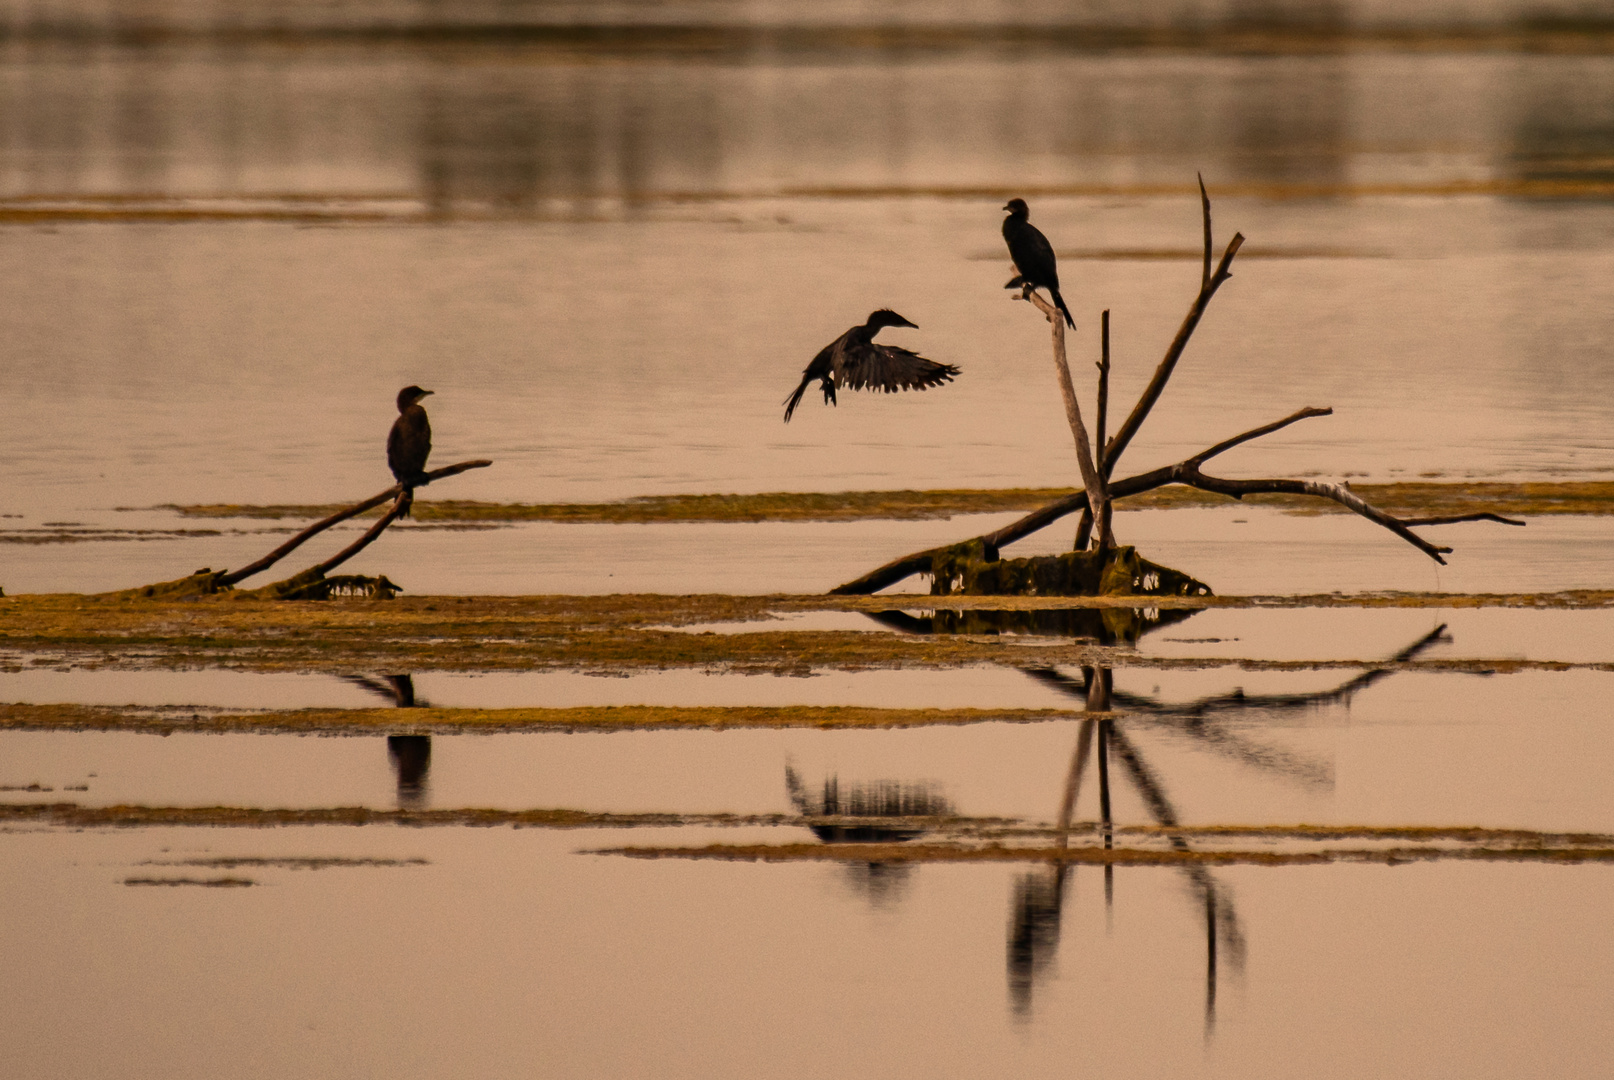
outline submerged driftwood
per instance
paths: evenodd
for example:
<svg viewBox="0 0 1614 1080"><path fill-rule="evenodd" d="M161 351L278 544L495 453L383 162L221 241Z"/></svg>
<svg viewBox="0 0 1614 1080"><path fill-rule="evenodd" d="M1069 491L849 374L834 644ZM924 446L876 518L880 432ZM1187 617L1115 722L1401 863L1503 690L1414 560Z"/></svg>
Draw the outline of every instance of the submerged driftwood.
<svg viewBox="0 0 1614 1080"><path fill-rule="evenodd" d="M174 599L233 591L238 583L267 569L317 534L390 500L394 502L387 512L358 539L333 556L288 578L257 589L237 592L241 597L256 599L327 599L333 596L362 596L388 600L403 590L384 576L327 575L375 541L392 522L406 513L411 505L414 487L492 464L489 459L477 459L433 470L412 484L399 483L376 495L334 513L314 523L266 555L236 571L201 569L183 578L112 593L119 598Z"/></svg>
<svg viewBox="0 0 1614 1080"><path fill-rule="evenodd" d="M1328 499L1387 529L1443 565L1451 548L1434 544L1412 532L1412 527L1484 520L1522 527L1525 523L1487 511L1440 517L1399 518L1367 503L1345 484L1286 478L1235 480L1205 474L1203 464L1228 450L1304 419L1332 415L1332 408L1304 408L1284 418L1230 438L1176 464L1118 481L1111 481L1116 464L1155 406L1217 290L1231 277L1230 267L1245 238L1236 232L1214 267L1210 200L1200 180L1204 243L1201 287L1150 382L1114 436L1105 442L1109 367L1109 312L1104 313L1099 371L1096 449L1090 450L1066 363L1063 321L1057 309L1028 287L1022 293L1051 324L1054 361L1083 479L1083 489L1047 505L1009 525L959 544L909 554L830 591L837 595L869 595L918 573L949 575L941 594L953 591L955 581L962 592L1027 595L1102 595L1128 575L1125 565L1108 574L1108 561L1123 559L1113 545L1110 525L1112 501L1176 484L1239 499L1253 494L1288 494ZM995 572L1000 549L1078 510L1083 514L1073 554L1085 554L1095 522L1099 526L1095 552L1101 568L1097 573L1064 572L1066 592L1045 591L1060 574L1020 567ZM1167 572L1206 592L1168 592L1159 595L1205 595L1210 589L1175 571ZM1016 565L1038 560L1009 560Z"/></svg>

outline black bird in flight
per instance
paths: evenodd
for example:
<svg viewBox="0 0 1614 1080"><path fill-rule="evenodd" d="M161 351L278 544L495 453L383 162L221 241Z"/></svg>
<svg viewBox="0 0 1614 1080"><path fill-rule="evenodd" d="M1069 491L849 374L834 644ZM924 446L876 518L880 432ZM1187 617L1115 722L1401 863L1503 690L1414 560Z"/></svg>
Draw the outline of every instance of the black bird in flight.
<svg viewBox="0 0 1614 1080"><path fill-rule="evenodd" d="M390 430L387 442L387 455L389 467L397 480L407 486L405 508L400 516L408 516L413 486L423 478L426 464L431 448L431 430L426 411L418 402L434 392L412 385L401 390L397 397L398 416Z"/></svg>
<svg viewBox="0 0 1614 1080"><path fill-rule="evenodd" d="M804 371L801 383L785 401L785 423L789 421L807 388L814 379L820 379L826 404L836 404L836 387L855 390L868 389L890 392L911 389L925 389L951 380L961 370L954 365L937 363L900 347L875 344L872 340L881 328L892 326L918 328L913 323L889 309L880 309L870 314L866 323L853 327L819 352Z"/></svg>
<svg viewBox="0 0 1614 1080"><path fill-rule="evenodd" d="M1060 293L1055 253L1045 235L1028 221L1028 206L1023 199L1014 198L1003 207L1010 215L1003 221L1002 232L1018 274L1006 284L1005 288L1043 287L1048 289L1057 308L1062 312L1069 327L1075 329L1074 321Z"/></svg>

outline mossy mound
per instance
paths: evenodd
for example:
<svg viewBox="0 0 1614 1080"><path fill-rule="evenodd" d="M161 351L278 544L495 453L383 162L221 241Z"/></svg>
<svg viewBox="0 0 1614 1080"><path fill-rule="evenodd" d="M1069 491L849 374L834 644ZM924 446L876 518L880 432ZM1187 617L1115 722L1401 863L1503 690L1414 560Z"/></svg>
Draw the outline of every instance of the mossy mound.
<svg viewBox="0 0 1614 1080"><path fill-rule="evenodd" d="M122 600L180 600L225 594L236 599L323 600L335 597L362 597L392 599L403 590L384 576L342 575L327 577L316 568L310 568L288 579L255 589L239 590L222 583L228 572L203 568L184 578L103 594L108 598Z"/></svg>
<svg viewBox="0 0 1614 1080"><path fill-rule="evenodd" d="M176 600L213 595L230 589L220 583L227 571L213 571L207 567L182 578L118 591L102 595L109 599L128 600L148 599L159 600Z"/></svg>
<svg viewBox="0 0 1614 1080"><path fill-rule="evenodd" d="M943 550L932 559L932 595L1096 596L1212 596L1210 587L1186 574L1142 558L1131 545L1099 551L1077 551L1055 556L1039 556L1021 559L1000 559L978 539Z"/></svg>
<svg viewBox="0 0 1614 1080"><path fill-rule="evenodd" d="M362 597L378 599L392 599L403 590L384 576L342 575L327 577L316 568L310 568L290 578L257 589L240 591L236 595L244 599L297 600L326 600L335 597Z"/></svg>

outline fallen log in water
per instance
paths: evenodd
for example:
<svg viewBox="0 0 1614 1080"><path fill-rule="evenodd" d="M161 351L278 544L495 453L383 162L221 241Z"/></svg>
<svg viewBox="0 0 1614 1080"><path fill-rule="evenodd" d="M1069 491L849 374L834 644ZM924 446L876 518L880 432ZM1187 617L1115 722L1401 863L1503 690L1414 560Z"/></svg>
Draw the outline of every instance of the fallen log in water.
<svg viewBox="0 0 1614 1080"><path fill-rule="evenodd" d="M285 580L250 592L252 597L272 599L325 599L332 595L365 595L385 599L397 594L399 587L386 579L349 575L331 578L326 575L379 538L380 534L410 507L414 488L467 471L491 466L491 459L476 459L433 470L411 484L398 483L380 493L338 511L314 523L266 555L236 571L214 571L207 567L181 579L125 590L112 595L154 599L172 599L193 595L207 595L233 589L239 582L264 571L316 535L391 499L394 505L363 536L333 556Z"/></svg>

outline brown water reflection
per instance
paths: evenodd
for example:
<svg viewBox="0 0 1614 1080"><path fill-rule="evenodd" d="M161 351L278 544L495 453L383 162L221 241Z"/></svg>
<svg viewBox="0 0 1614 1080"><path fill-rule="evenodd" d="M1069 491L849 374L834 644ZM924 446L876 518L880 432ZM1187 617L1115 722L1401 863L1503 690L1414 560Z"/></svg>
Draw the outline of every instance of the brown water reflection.
<svg viewBox="0 0 1614 1080"><path fill-rule="evenodd" d="M1064 52L1039 48L892 52L834 49L786 56L750 51L691 59L660 54L612 54L497 46L407 50L332 46L302 52L264 46L82 49L13 45L0 61L0 192L15 220L94 214L302 217L634 216L649 204L738 197L949 193L972 196L1185 190L1197 169L1230 193L1346 195L1385 190L1608 194L1607 148L1614 143L1609 56L1357 52L1255 57L1208 53Z"/></svg>

